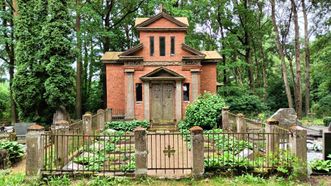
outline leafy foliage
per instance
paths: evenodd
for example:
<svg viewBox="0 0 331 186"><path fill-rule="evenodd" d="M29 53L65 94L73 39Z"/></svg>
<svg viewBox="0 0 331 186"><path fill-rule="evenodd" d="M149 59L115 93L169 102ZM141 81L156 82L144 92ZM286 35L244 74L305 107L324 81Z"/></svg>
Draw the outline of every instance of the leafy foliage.
<svg viewBox="0 0 331 186"><path fill-rule="evenodd" d="M147 128L149 126L149 122L145 120L142 121L138 120L133 120L131 121L113 121L109 122L106 124L106 128L111 129L117 130L120 131L133 131L135 128L140 127Z"/></svg>
<svg viewBox="0 0 331 186"><path fill-rule="evenodd" d="M9 118L9 101L9 92L7 88L8 86L5 84L0 83L0 124L3 123L8 122Z"/></svg>
<svg viewBox="0 0 331 186"><path fill-rule="evenodd" d="M9 160L13 163L17 162L17 161L21 160L24 155L24 146L15 141L1 140L0 141L0 149L3 149L8 151L9 155Z"/></svg>
<svg viewBox="0 0 331 186"><path fill-rule="evenodd" d="M329 173L331 170L331 160L315 160L310 163L310 167L311 167L313 171L320 172L325 172ZM331 158L331 154L330 155L329 153L328 158Z"/></svg>
<svg viewBox="0 0 331 186"><path fill-rule="evenodd" d="M195 101L189 104L186 109L186 117L184 121L185 122L181 124L181 128L185 128L188 129L194 126L199 126L205 129L209 129L213 128L217 126L217 119L221 113L221 109L225 106L224 100L220 96L216 95L206 92L198 97Z"/></svg>

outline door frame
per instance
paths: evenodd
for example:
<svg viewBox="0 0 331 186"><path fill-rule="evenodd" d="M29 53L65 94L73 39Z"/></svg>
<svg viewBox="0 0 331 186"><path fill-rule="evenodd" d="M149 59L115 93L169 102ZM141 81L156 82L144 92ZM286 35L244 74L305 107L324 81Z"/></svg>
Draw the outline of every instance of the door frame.
<svg viewBox="0 0 331 186"><path fill-rule="evenodd" d="M153 111L152 112L153 106L152 108L153 100L153 91L151 91L153 84L161 84L162 88L162 91L160 96L163 96L163 84L168 84L168 83L172 84L173 88L172 96L173 100L172 99L173 104L172 109L173 124L176 124L176 81L172 80L154 80L149 82L149 104L149 114L150 122L152 122L152 115ZM158 124L166 124L164 123L155 123ZM163 116L163 109L162 111L162 118ZM154 123L150 123L152 124ZM162 106L163 108L163 105Z"/></svg>

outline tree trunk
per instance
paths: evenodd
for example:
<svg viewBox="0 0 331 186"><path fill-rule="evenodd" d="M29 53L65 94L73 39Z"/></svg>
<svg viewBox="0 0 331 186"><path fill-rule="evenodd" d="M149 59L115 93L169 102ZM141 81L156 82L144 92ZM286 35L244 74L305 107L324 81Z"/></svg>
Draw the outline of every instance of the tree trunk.
<svg viewBox="0 0 331 186"><path fill-rule="evenodd" d="M300 50L299 31L298 19L297 8L294 0L291 0L292 7L293 11L294 22L295 38L295 53L296 71L296 83L295 88L296 86L295 97L295 107L297 114L298 118L301 118L302 116L302 103L301 84L301 75L300 56Z"/></svg>
<svg viewBox="0 0 331 186"><path fill-rule="evenodd" d="M310 53L308 28L307 10L306 9L305 0L301 0L302 4L302 8L304 20L304 36L305 54L305 83L306 87L305 92L305 112L306 116L309 112L310 110Z"/></svg>
<svg viewBox="0 0 331 186"><path fill-rule="evenodd" d="M279 35L279 32L276 20L275 9L275 0L270 0L271 4L271 8L272 20L274 30L276 37L276 39L275 37L277 49L281 59L281 65L283 81L284 81L285 91L287 96L288 104L289 108L293 108L293 103L292 96L290 88L288 81L286 64L285 63L285 57L283 47L282 47Z"/></svg>
<svg viewBox="0 0 331 186"><path fill-rule="evenodd" d="M80 119L82 115L82 44L81 33L80 29L81 25L80 4L80 0L76 0L76 14L77 12L76 19L76 25L77 45L77 49L78 53L76 65L77 70L76 75L76 108L75 106L76 112L76 119Z"/></svg>

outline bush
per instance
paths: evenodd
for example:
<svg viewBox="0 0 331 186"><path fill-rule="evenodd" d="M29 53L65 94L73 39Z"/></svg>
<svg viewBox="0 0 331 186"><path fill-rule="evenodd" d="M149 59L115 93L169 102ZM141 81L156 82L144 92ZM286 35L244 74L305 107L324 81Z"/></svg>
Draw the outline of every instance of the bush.
<svg viewBox="0 0 331 186"><path fill-rule="evenodd" d="M24 147L23 145L18 143L15 141L1 140L0 143L0 150L2 150L3 149L8 151L9 155L9 160L12 162L10 163L14 163L18 161L23 157L24 153Z"/></svg>
<svg viewBox="0 0 331 186"><path fill-rule="evenodd" d="M194 126L199 126L205 129L209 129L213 128L217 126L217 119L219 116L223 107L225 106L225 102L224 101L220 96L209 93L205 93L201 95L195 100L195 101L187 106L186 111L186 116L184 126L187 129Z"/></svg>
<svg viewBox="0 0 331 186"><path fill-rule="evenodd" d="M10 105L9 93L9 89L8 85L0 83L0 125L2 122L7 123L9 121Z"/></svg>
<svg viewBox="0 0 331 186"><path fill-rule="evenodd" d="M331 125L331 117L325 117L324 119L323 117L323 122L325 126L329 126L330 123Z"/></svg>
<svg viewBox="0 0 331 186"><path fill-rule="evenodd" d="M326 116L331 115L331 94L328 94L328 95L320 99L317 103L317 104L314 109L316 110L316 114L319 116Z"/></svg>
<svg viewBox="0 0 331 186"><path fill-rule="evenodd" d="M142 121L138 120L133 120L131 121L115 121L109 122L106 124L107 128L116 130L121 131L133 131L136 127L141 126L139 127L147 128L149 126L149 122L145 120Z"/></svg>
<svg viewBox="0 0 331 186"><path fill-rule="evenodd" d="M230 107L230 111L232 112L239 113L243 113L247 115L257 114L263 112L267 110L267 106L266 105L259 97L255 95L250 91L248 87L242 87L231 85L230 86L226 86L222 87L219 91L219 95L223 96L227 105Z"/></svg>

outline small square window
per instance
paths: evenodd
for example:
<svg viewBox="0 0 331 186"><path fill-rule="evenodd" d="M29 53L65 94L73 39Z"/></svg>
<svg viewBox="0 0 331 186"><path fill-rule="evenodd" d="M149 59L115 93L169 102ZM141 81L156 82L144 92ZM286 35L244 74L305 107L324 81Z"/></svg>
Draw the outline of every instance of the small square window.
<svg viewBox="0 0 331 186"><path fill-rule="evenodd" d="M183 86L183 100L185 101L189 101L189 97L190 97L189 93L190 91L190 87L189 83L184 83Z"/></svg>
<svg viewBox="0 0 331 186"><path fill-rule="evenodd" d="M137 103L138 101L142 101L142 84L140 83L136 83L136 99Z"/></svg>

